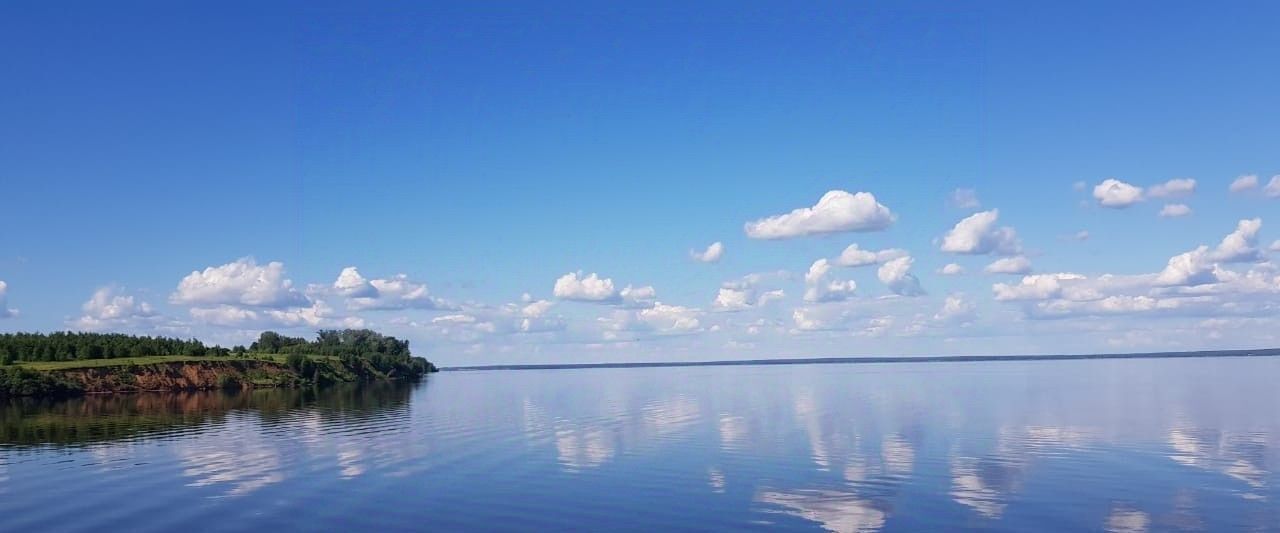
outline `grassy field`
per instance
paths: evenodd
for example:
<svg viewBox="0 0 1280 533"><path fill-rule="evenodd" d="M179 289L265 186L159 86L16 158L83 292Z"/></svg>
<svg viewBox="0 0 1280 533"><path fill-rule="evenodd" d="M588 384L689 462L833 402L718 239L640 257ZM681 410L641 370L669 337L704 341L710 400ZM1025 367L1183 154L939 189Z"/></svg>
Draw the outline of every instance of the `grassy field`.
<svg viewBox="0 0 1280 533"><path fill-rule="evenodd" d="M155 356L102 359L93 359L66 361L38 362L20 362L15 365L34 370L43 371L109 367L120 366L178 362L243 360L235 357L186 356L171 355L173 356ZM276 354L251 354L248 359L274 362L284 364L286 359L286 355ZM327 358L323 356L308 356L314 358Z"/></svg>

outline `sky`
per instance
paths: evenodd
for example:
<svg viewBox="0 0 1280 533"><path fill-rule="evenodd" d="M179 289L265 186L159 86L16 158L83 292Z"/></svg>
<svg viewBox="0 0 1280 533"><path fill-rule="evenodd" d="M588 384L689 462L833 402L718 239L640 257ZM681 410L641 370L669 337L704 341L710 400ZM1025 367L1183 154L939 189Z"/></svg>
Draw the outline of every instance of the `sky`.
<svg viewBox="0 0 1280 533"><path fill-rule="evenodd" d="M814 3L712 2L672 3L381 2L374 5L315 2L136 3L5 2L0 12L0 170L0 332L82 330L190 337L229 346L249 342L264 328L307 337L320 328L368 327L410 340L415 352L441 364L661 361L834 356L1138 352L1280 346L1280 77L1276 3L1077 3L1050 5L1006 2Z"/></svg>

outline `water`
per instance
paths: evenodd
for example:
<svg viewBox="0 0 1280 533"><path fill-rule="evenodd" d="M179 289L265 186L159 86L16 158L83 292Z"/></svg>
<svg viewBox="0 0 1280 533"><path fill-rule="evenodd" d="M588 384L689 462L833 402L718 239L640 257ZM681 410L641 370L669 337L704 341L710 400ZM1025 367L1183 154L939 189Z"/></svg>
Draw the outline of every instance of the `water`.
<svg viewBox="0 0 1280 533"><path fill-rule="evenodd" d="M1028 531L1280 530L1280 358L1226 359L831 365L463 372L433 375L425 383L297 391L109 396L57 401L12 401L0 407L0 529L9 531L289 529L293 530L764 530L913 531L973 528Z"/></svg>

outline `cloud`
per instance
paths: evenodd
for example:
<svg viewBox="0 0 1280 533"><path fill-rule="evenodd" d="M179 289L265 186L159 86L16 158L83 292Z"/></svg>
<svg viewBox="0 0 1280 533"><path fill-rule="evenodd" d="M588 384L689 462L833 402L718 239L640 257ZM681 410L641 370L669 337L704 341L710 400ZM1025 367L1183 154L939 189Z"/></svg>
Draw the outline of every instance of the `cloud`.
<svg viewBox="0 0 1280 533"><path fill-rule="evenodd" d="M1147 191L1147 196L1154 198L1172 198L1188 196L1194 192L1197 183L1195 179L1184 178L1182 179L1173 179L1161 184L1151 186Z"/></svg>
<svg viewBox="0 0 1280 533"><path fill-rule="evenodd" d="M568 273L557 279L554 285L553 293L555 297L565 300L593 302L613 302L618 300L618 295L614 287L612 279L606 278L602 279L597 274L593 273L583 277L581 271Z"/></svg>
<svg viewBox="0 0 1280 533"><path fill-rule="evenodd" d="M940 248L945 252L977 255L995 253L1005 255L1012 255L1021 252L1021 245L1012 227L995 227L1000 213L996 209L973 214L959 221L943 238Z"/></svg>
<svg viewBox="0 0 1280 533"><path fill-rule="evenodd" d="M1081 241L1081 242L1086 241L1091 237L1090 233L1086 230L1080 230L1071 236L1072 240Z"/></svg>
<svg viewBox="0 0 1280 533"><path fill-rule="evenodd" d="M712 303L712 310L725 312L742 311L765 306L770 302L784 298L786 293L782 289L767 290L761 289L760 285L768 279L781 275L781 273L773 274L750 274L738 280L723 283Z"/></svg>
<svg viewBox="0 0 1280 533"><path fill-rule="evenodd" d="M1143 200L1143 189L1119 180L1109 178L1094 187L1093 196L1101 206L1111 208L1127 208Z"/></svg>
<svg viewBox="0 0 1280 533"><path fill-rule="evenodd" d="M265 265L257 265L253 258L246 257L227 264L192 272L181 280L176 290L170 297L170 301L176 304L207 307L218 305L247 306L267 308L283 308L308 305L307 297L293 288L293 282L285 277L284 265L279 262L271 262Z"/></svg>
<svg viewBox="0 0 1280 533"><path fill-rule="evenodd" d="M1184 204L1176 203L1174 204L1167 204L1162 207L1157 216L1168 218L1181 217L1191 214L1192 210L1190 207Z"/></svg>
<svg viewBox="0 0 1280 533"><path fill-rule="evenodd" d="M956 188L949 197L948 203L953 206L960 209L974 209L979 208L981 204L977 197L976 193L973 189L963 188Z"/></svg>
<svg viewBox="0 0 1280 533"><path fill-rule="evenodd" d="M887 207L879 203L871 193L863 192L851 193L841 190L832 190L822 196L816 205L746 223L743 228L747 236L756 239L785 239L818 234L855 231L876 231L885 229L894 222L895 216Z"/></svg>
<svg viewBox="0 0 1280 533"><path fill-rule="evenodd" d="M136 299L132 296L123 294L123 290L113 285L97 289L89 300L82 305L82 315L71 323L76 327L86 330L133 328L148 323L154 322L159 316L150 304Z"/></svg>
<svg viewBox="0 0 1280 533"><path fill-rule="evenodd" d="M208 307L190 308L189 313L194 320L211 325L236 328L295 328L299 327L318 328L361 328L365 326L364 320L358 317L339 315L323 301L314 301L309 306L280 309L243 307L225 304Z"/></svg>
<svg viewBox="0 0 1280 533"><path fill-rule="evenodd" d="M724 251L724 247L722 243L718 241L708 246L704 251L700 252L693 250L690 251L690 256L696 261L706 263L714 263L719 261L722 257Z"/></svg>
<svg viewBox="0 0 1280 533"><path fill-rule="evenodd" d="M992 286L995 299L1000 301L1043 300L1062 297L1064 288L1063 282L1086 280L1085 276L1072 273L1054 273L1024 276L1018 284L997 283Z"/></svg>
<svg viewBox="0 0 1280 533"><path fill-rule="evenodd" d="M8 286L6 282L0 280L0 319L6 318L10 318L18 316L18 309L13 309L8 307L7 294L7 290Z"/></svg>
<svg viewBox="0 0 1280 533"><path fill-rule="evenodd" d="M1016 256L1003 258L998 259L985 267L984 271L991 274L1026 274L1030 272L1032 267L1031 262L1024 256L1020 255Z"/></svg>
<svg viewBox="0 0 1280 533"><path fill-rule="evenodd" d="M877 272L878 279L895 294L903 296L917 296L924 293L917 278L909 272L914 260L908 256L904 256L889 261L880 266Z"/></svg>
<svg viewBox="0 0 1280 533"><path fill-rule="evenodd" d="M786 293L780 289L772 290L757 294L754 289L747 288L743 289L730 287L721 287L712 303L712 309L720 311L741 311L763 306L772 301L784 298Z"/></svg>
<svg viewBox="0 0 1280 533"><path fill-rule="evenodd" d="M383 279L367 279L361 275L356 267L345 267L332 285L332 290L339 295L347 298L347 307L352 310L394 310L413 309L436 310L456 310L457 306L449 302L431 296L427 286L423 283L412 281L404 273Z"/></svg>
<svg viewBox="0 0 1280 533"><path fill-rule="evenodd" d="M1235 179L1229 186L1229 192L1236 193L1245 191L1257 188L1259 184L1259 179L1257 175L1242 175Z"/></svg>
<svg viewBox="0 0 1280 533"><path fill-rule="evenodd" d="M531 298L522 298L522 303L510 303L496 307L479 307L467 308L462 312L435 317L425 324L412 323L409 325L424 328L434 339L457 343L473 343L499 336L554 335L567 329L567 324L563 317L550 314L556 302L545 300L535 300Z"/></svg>
<svg viewBox="0 0 1280 533"><path fill-rule="evenodd" d="M964 274L965 270L962 266L956 263L948 263L936 271L940 274L951 276Z"/></svg>
<svg viewBox="0 0 1280 533"><path fill-rule="evenodd" d="M1235 230L1224 238L1209 257L1215 261L1230 263L1258 261L1262 259L1262 254L1258 247L1258 234L1263 223L1260 218L1239 220Z"/></svg>
<svg viewBox="0 0 1280 533"><path fill-rule="evenodd" d="M1263 194L1269 198L1280 198L1280 175L1274 175L1263 189Z"/></svg>
<svg viewBox="0 0 1280 533"><path fill-rule="evenodd" d="M842 252L834 261L838 265L848 267L855 267L879 264L894 259L908 255L905 250L894 248L875 251L860 249L857 243L848 246Z"/></svg>
<svg viewBox="0 0 1280 533"><path fill-rule="evenodd" d="M846 300L854 295L857 285L853 280L828 280L831 267L830 262L826 259L818 259L812 264L805 276L806 289L803 300L810 302L832 302Z"/></svg>
<svg viewBox="0 0 1280 533"><path fill-rule="evenodd" d="M933 316L933 320L938 323L945 324L964 324L972 322L976 315L976 308L974 304L965 300L963 294L952 294L947 296L941 309Z"/></svg>
<svg viewBox="0 0 1280 533"><path fill-rule="evenodd" d="M652 307L656 301L656 290L653 286L633 287L628 284L619 294L623 305L628 307L643 308Z"/></svg>
<svg viewBox="0 0 1280 533"><path fill-rule="evenodd" d="M1209 259L1209 248L1202 245L1191 251L1176 255L1168 260L1166 267L1157 276L1155 280L1157 284L1167 286L1201 285L1214 282L1218 280L1214 273L1214 266Z"/></svg>
<svg viewBox="0 0 1280 533"><path fill-rule="evenodd" d="M1272 243L1268 248L1269 251L1274 252L1280 252L1280 240L1277 240L1272 242Z"/></svg>
<svg viewBox="0 0 1280 533"><path fill-rule="evenodd" d="M702 330L699 318L702 314L701 310L655 302L653 307L633 312L616 311L610 316L597 319L603 330L603 337L608 341L626 340L622 333L650 333L658 335L674 335L696 333Z"/></svg>

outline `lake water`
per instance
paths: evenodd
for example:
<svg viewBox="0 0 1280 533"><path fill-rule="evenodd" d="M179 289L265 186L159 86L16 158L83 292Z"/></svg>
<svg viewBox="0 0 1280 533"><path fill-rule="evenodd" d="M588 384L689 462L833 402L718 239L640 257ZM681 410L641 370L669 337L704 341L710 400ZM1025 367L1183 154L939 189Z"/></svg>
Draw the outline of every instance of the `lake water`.
<svg viewBox="0 0 1280 533"><path fill-rule="evenodd" d="M1280 530L1280 358L1222 359L823 365L449 372L412 384L336 388L317 391L123 395L55 401L10 400L0 412L0 529L14 531L136 530L486 530L756 530L921 531L971 528L1026 531Z"/></svg>

